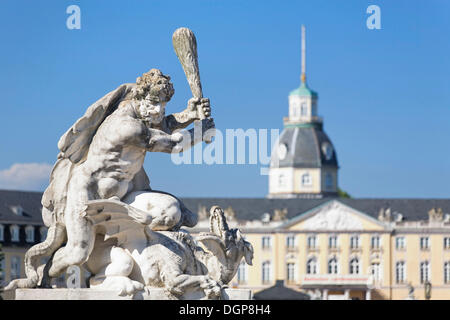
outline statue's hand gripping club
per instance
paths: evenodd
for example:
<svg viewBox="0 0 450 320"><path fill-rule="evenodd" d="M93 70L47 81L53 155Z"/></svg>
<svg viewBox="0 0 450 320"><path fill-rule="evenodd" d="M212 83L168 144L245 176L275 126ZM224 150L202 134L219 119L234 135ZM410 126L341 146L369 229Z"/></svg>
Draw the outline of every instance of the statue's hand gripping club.
<svg viewBox="0 0 450 320"><path fill-rule="evenodd" d="M213 120L210 116L210 112L204 110L204 105L207 104L209 108L209 100L203 98L203 95L199 72L196 39L194 34L189 28L178 28L174 33L172 37L173 45L177 56L181 63L192 93L194 98L198 100L197 110L200 120L207 119L207 118ZM206 143L210 143L212 136L204 138Z"/></svg>

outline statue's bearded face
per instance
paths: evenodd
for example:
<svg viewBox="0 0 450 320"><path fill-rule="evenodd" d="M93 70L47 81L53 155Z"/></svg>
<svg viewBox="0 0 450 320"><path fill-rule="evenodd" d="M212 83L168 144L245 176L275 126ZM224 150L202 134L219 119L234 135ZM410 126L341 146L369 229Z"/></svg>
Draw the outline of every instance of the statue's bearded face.
<svg viewBox="0 0 450 320"><path fill-rule="evenodd" d="M138 78L136 82L137 85L134 98L140 116L145 120L155 124L161 123L165 116L165 107L168 101L170 100L174 93L174 89L169 76L163 75L161 71L157 69L152 69L141 77Z"/></svg>

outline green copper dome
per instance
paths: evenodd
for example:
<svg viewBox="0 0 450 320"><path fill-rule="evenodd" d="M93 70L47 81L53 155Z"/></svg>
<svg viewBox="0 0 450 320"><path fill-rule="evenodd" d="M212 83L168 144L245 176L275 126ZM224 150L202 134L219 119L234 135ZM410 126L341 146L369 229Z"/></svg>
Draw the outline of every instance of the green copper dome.
<svg viewBox="0 0 450 320"><path fill-rule="evenodd" d="M300 87L290 92L290 95L305 96L309 97L313 97L317 98L318 96L318 94L314 91L310 89L309 88L306 84L305 82L302 82Z"/></svg>

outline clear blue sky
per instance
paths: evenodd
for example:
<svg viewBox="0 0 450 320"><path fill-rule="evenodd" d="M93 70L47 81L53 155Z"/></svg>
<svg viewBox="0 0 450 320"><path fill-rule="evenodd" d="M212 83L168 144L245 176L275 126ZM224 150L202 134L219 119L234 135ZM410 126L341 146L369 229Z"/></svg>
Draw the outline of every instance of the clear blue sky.
<svg viewBox="0 0 450 320"><path fill-rule="evenodd" d="M35 1L1 0L0 5L0 86L1 98L0 139L0 170L8 171L16 163L54 163L58 151L56 146L59 138L85 111L89 105L122 83L135 81L136 77L155 66L171 76L176 90L168 111L181 111L190 95L186 79L172 48L171 36L176 27L187 26L197 35L201 74L205 95L210 98L217 128L282 128L282 117L288 113L287 94L299 85L301 23L307 27L307 72L309 85L319 93L319 112L325 119L325 129L335 145L340 165L340 186L355 197L450 197L450 61L450 2L445 0L423 1L355 1L226 1L210 0L188 1L93 1ZM180 196L263 197L267 192L267 177L259 175L259 165L195 165L177 166L171 163L169 155L149 154L145 163L153 188L166 190ZM81 30L68 30L66 8L73 3L81 7ZM368 30L366 9L371 3L381 7L381 30ZM47 185L45 181L36 186L26 185L20 188L42 190Z"/></svg>

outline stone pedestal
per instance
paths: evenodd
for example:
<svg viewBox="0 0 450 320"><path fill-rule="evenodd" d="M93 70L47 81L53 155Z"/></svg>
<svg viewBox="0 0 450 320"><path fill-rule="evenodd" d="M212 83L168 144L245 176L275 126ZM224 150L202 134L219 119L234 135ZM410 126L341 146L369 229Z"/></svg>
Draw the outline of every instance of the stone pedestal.
<svg viewBox="0 0 450 320"><path fill-rule="evenodd" d="M88 289L84 288L76 289L70 289L60 288L58 289L17 289L15 292L15 298L11 291L4 295L5 300L89 300L167 300L167 297L164 293L164 289L151 289L144 293L139 293L132 296L118 296L116 292L112 291ZM235 289L225 288L223 294L223 298L226 300L250 300L253 298L252 291L248 289ZM202 298L202 295L185 297L186 300L197 300Z"/></svg>

